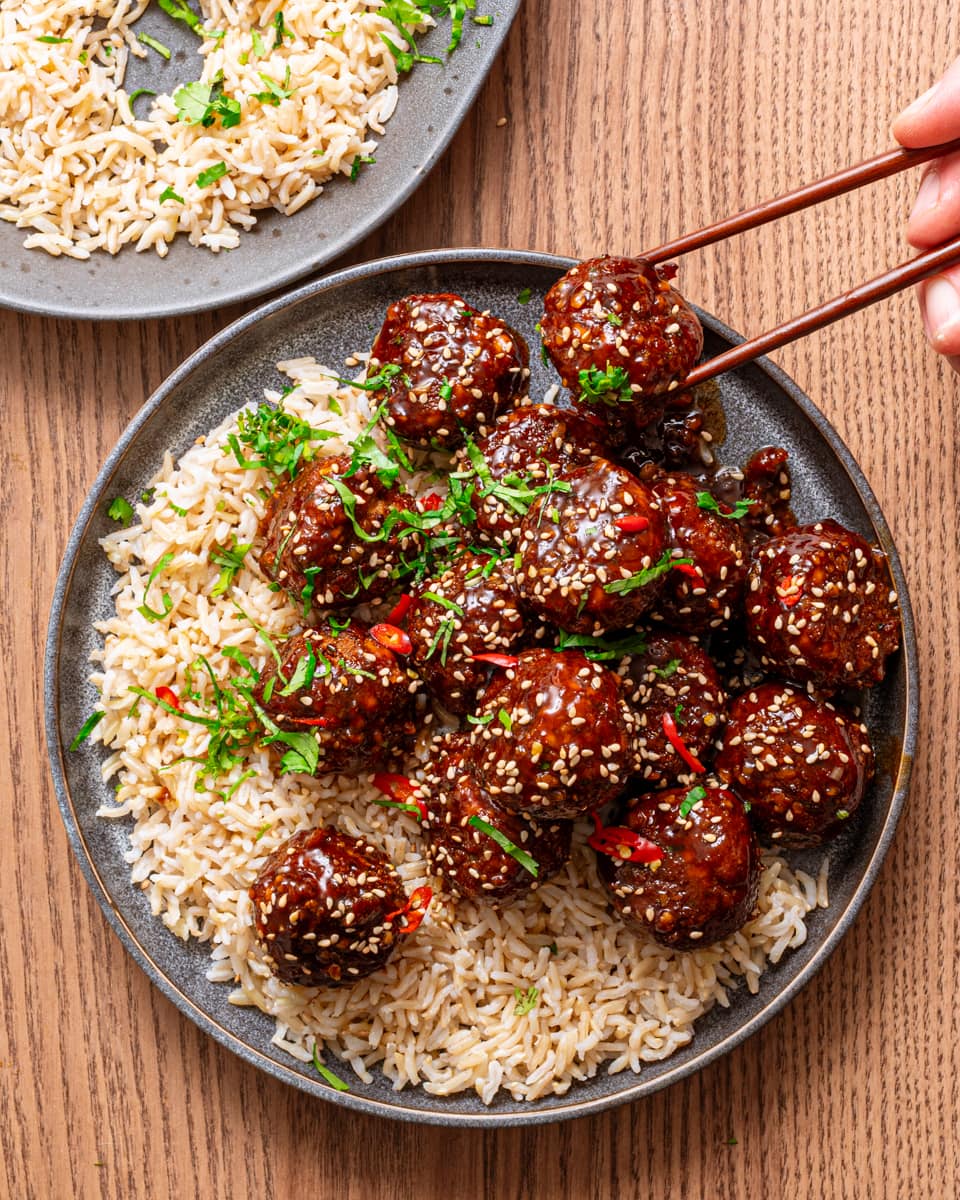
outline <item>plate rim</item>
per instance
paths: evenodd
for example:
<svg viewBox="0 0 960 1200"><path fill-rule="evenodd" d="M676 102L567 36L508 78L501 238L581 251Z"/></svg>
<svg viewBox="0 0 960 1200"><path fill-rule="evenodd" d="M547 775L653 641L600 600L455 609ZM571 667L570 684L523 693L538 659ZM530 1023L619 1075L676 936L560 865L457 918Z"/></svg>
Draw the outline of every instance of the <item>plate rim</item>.
<svg viewBox="0 0 960 1200"><path fill-rule="evenodd" d="M402 183L343 238L297 264L270 276L265 280L251 272L249 285L227 289L213 302L220 308L248 302L289 287L313 273L323 270L381 227L424 183L451 145L463 122L474 107L479 92L491 73L524 0L497 0L504 8L502 18L486 30L488 44L484 64L457 94L440 135L431 137L430 149L416 165L407 168L400 177ZM88 323L175 319L208 311L212 305L206 292L185 303L178 302L183 290L172 286L169 300L161 304L149 304L135 311L108 306L93 312L84 309L82 299L72 304L31 300L30 296L11 298L6 285L0 279L0 308L58 320L73 320ZM0 229L29 235L30 229L21 230L14 222L0 222ZM130 244L121 252L131 258L138 256L134 246ZM384 133L377 136L379 145L391 133L388 121ZM279 211L268 208L258 211L262 215ZM59 262L59 256L51 256L50 267ZM335 176L325 186L338 181L341 177ZM308 208L323 200L319 195ZM146 251L140 255L151 261ZM178 239L186 240L184 233Z"/></svg>
<svg viewBox="0 0 960 1200"><path fill-rule="evenodd" d="M44 724L47 749L58 805L71 848L97 901L125 949L154 985L203 1031L246 1062L311 1095L363 1113L421 1124L483 1128L544 1124L591 1115L644 1098L702 1070L744 1042L791 1002L828 960L851 928L874 884L894 836L908 791L916 747L919 712L919 673L912 605L902 564L882 510L861 469L836 430L803 391L783 370L764 357L754 362L797 405L831 447L868 514L888 561L900 601L902 631L901 651L905 668L904 737L887 813L874 849L838 920L804 966L753 1017L700 1054L648 1080L640 1074L631 1085L611 1095L556 1104L542 1110L478 1113L445 1112L390 1104L377 1099L337 1091L305 1077L252 1046L204 1011L164 973L127 923L102 880L79 825L67 781L58 715L59 661L66 600L74 573L78 552L102 498L131 442L164 401L197 367L256 324L321 293L375 276L435 265L490 264L568 270L577 260L539 252L508 249L463 247L389 256L348 267L310 282L243 315L201 345L163 381L129 422L92 483L67 540L51 603L44 653ZM716 318L700 312L704 326L735 345L745 340Z"/></svg>

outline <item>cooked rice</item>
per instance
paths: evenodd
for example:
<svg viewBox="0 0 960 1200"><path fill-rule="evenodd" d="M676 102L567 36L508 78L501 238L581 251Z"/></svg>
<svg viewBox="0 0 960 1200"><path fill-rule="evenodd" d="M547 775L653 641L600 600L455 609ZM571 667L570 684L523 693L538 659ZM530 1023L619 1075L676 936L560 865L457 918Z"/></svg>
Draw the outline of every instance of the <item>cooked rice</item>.
<svg viewBox="0 0 960 1200"><path fill-rule="evenodd" d="M636 1072L691 1041L697 1019L716 1003L726 1007L738 982L755 992L764 968L806 939L805 915L826 900L826 862L816 880L771 854L765 857L757 916L724 943L690 953L672 951L630 932L609 912L587 847L588 825L577 826L572 858L561 874L502 912L470 902L435 900L417 933L404 941L385 968L348 988L317 990L282 984L267 970L255 940L248 888L269 855L297 830L322 823L374 840L397 866L409 892L429 879L415 818L374 804L379 794L364 778L278 776L274 756L262 748L220 784L221 792L197 790L200 768L183 757L203 754L207 734L143 700L131 710L130 687L183 686L187 667L202 652L220 675L232 673L222 648L239 646L259 670L269 657L248 617L278 637L297 627L298 612L280 592L272 592L251 554L227 596L209 597L219 572L207 559L215 544L253 542L262 506L257 490L269 484L265 473L241 470L224 446L235 417L185 453L178 466L168 454L157 477L155 498L139 507L139 523L106 537L102 546L122 576L116 587L116 616L98 627L106 638L95 679L106 715L93 735L112 748L102 778L116 781L116 797L98 815L134 821L127 856L133 882L147 892L153 912L179 937L207 941L211 949L210 979L234 985L229 1002L256 1006L277 1019L273 1042L299 1061L310 1062L315 1041L349 1063L364 1081L378 1067L398 1090L414 1083L439 1096L472 1089L489 1105L500 1089L523 1101L560 1093L600 1070ZM299 386L283 400L287 410L341 434L321 449L336 454L364 428L370 414L365 395L338 387L312 359L279 364ZM151 623L137 612L151 568L169 551L175 556L161 583L174 604L170 620ZM515 1015L517 990L539 989L537 1004L527 1015ZM228 794L247 769L257 773ZM344 416L329 409L334 393Z"/></svg>
<svg viewBox="0 0 960 1200"><path fill-rule="evenodd" d="M311 201L334 174L349 174L356 158L370 155L397 103L397 69L383 33L400 48L407 46L400 31L377 12L382 0L201 0L207 29L225 32L221 39L197 39L197 75L207 84L222 74L223 94L242 102L240 124L224 130L218 121L208 128L180 121L171 95L139 99L136 118L123 85L129 57L156 53L139 42L134 27L150 0L0 0L0 217L29 232L24 245L85 260L99 248L113 254L129 244L164 255L178 232L213 251L237 247L241 231L256 224L255 210L271 207L289 216ZM289 68L291 95L275 106L253 98L267 88L263 75L281 85ZM196 183L200 173L222 162L230 173L204 189ZM275 46L274 17L280 10L293 37ZM184 200L160 202L161 195L169 188ZM264 54L253 52L253 30L262 40ZM42 37L70 39L52 44Z"/></svg>

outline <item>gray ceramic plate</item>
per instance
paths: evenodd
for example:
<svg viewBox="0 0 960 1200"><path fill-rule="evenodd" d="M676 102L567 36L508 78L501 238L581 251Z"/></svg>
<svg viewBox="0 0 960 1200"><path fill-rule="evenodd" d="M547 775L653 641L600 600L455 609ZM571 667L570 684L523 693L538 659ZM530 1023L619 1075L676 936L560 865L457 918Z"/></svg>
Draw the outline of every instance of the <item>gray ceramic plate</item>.
<svg viewBox="0 0 960 1200"><path fill-rule="evenodd" d="M728 1009L717 1008L700 1021L693 1044L639 1074L603 1074L561 1096L526 1105L503 1098L487 1109L472 1095L439 1100L416 1088L397 1094L382 1077L368 1086L337 1065L351 1091L335 1093L307 1069L271 1048L272 1021L258 1012L229 1006L226 987L206 982L207 950L178 941L150 914L147 899L131 884L123 856L128 831L119 823L98 821L94 815L106 792L98 771L104 751L89 743L73 754L65 749L98 701L87 679L94 621L112 612L109 593L116 578L97 543L114 526L104 511L112 496L140 494L170 448L178 454L242 403L261 397L263 387L282 384L273 363L307 354L336 365L350 352L370 345L389 301L413 291L456 291L505 317L534 344L542 294L570 264L567 260L518 252L460 250L387 259L340 272L259 309L222 332L182 365L139 412L101 471L71 535L56 590L49 629L45 674L47 737L54 779L70 841L91 886L122 942L159 988L199 1026L242 1057L288 1083L350 1107L404 1119L451 1124L501 1125L548 1121L593 1112L649 1093L695 1071L737 1045L786 1004L822 965L849 927L873 882L905 799L914 747L917 707L917 669L912 618L905 580L888 528L866 481L833 429L799 388L774 366L762 361L720 379L730 432L721 457L736 463L762 444L781 444L791 451L797 514L803 520L831 515L882 545L890 559L903 610L904 648L892 661L886 683L868 696L867 714L881 762L871 796L830 851L830 908L810 914L808 941L764 975L758 995L737 991ZM713 318L705 316L707 352L713 355L739 339ZM531 394L541 394L554 380L535 352ZM815 871L821 856L809 854L798 862ZM528 287L534 297L523 306L517 296Z"/></svg>
<svg viewBox="0 0 960 1200"><path fill-rule="evenodd" d="M355 183L339 176L326 185L323 195L291 218L264 209L254 229L242 235L238 249L214 254L179 237L162 261L153 251L137 254L130 246L114 258L104 253L83 262L22 247L28 232L0 221L0 306L56 317L111 320L158 318L217 308L265 294L319 270L373 231L414 192L441 156L471 106L505 38L522 0L482 0L476 12L493 16L492 26L476 26L468 17L460 46L448 60L445 55L451 25L447 19L417 43L422 53L443 57L445 65L418 64L400 84L400 100L375 153L376 164L364 168ZM200 69L196 35L184 24L173 20L153 4L136 26L173 50L169 63L152 50L145 60L131 59L125 86L130 95L139 87L170 94L176 87L198 77Z"/></svg>

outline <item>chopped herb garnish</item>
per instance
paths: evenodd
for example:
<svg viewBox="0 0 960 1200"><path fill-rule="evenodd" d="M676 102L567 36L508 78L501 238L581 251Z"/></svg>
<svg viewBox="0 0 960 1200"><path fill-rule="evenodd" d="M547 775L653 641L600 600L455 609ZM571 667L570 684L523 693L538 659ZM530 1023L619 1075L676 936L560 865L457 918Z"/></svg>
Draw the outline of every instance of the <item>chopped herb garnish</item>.
<svg viewBox="0 0 960 1200"><path fill-rule="evenodd" d="M69 748L72 751L77 750L82 743L87 739L106 714L103 710L98 710L91 714L84 723L71 742Z"/></svg>
<svg viewBox="0 0 960 1200"><path fill-rule="evenodd" d="M261 35L256 29L252 33L252 44L254 52L259 57L266 55L266 48Z"/></svg>
<svg viewBox="0 0 960 1200"><path fill-rule="evenodd" d="M428 599L439 605L443 608L453 612L460 616L464 616L464 609L459 605L433 591L424 591L422 594L423 598Z"/></svg>
<svg viewBox="0 0 960 1200"><path fill-rule="evenodd" d="M144 88L138 88L128 97L128 102L131 108L136 100L142 95L154 96L158 93L150 89Z"/></svg>
<svg viewBox="0 0 960 1200"><path fill-rule="evenodd" d="M612 367L608 365L603 371L596 367L578 372L578 380L581 390L580 399L590 402L599 402L612 405L633 401L633 394L628 373L623 367Z"/></svg>
<svg viewBox="0 0 960 1200"><path fill-rule="evenodd" d="M145 32L138 34L138 40L143 44L154 50L167 60L171 59L171 52L168 47L158 41Z"/></svg>
<svg viewBox="0 0 960 1200"><path fill-rule="evenodd" d="M107 515L113 520L126 524L130 522L134 514L133 508L127 500L121 496L117 496L110 504L107 511Z"/></svg>
<svg viewBox="0 0 960 1200"><path fill-rule="evenodd" d="M349 174L349 178L351 182L355 182L360 174L361 165L368 165L376 163L376 157L356 155L352 163Z"/></svg>
<svg viewBox="0 0 960 1200"><path fill-rule="evenodd" d="M562 630L557 645L557 650L568 650L577 649L582 651L586 657L594 661L617 661L624 656L644 653L646 649L645 635L641 633L629 633L613 639L590 635L569 633Z"/></svg>
<svg viewBox="0 0 960 1200"><path fill-rule="evenodd" d="M467 721L468 723L480 726L484 726L490 723L493 719L494 714L491 712L483 716L477 716L470 714L467 715Z"/></svg>
<svg viewBox="0 0 960 1200"><path fill-rule="evenodd" d="M558 945L556 941L550 943L548 948L551 954L555 956L559 954Z"/></svg>
<svg viewBox="0 0 960 1200"><path fill-rule="evenodd" d="M528 853L517 846L499 830L479 816L475 815L469 818L468 823L490 837L508 854L512 857L529 873L536 879L539 874L539 865Z"/></svg>
<svg viewBox="0 0 960 1200"><path fill-rule="evenodd" d="M291 69L288 64L282 85L263 72L258 72L259 77L266 86L267 90L263 92L254 93L251 98L262 103L274 106L279 106L280 102L289 98L297 90L290 88Z"/></svg>
<svg viewBox="0 0 960 1200"><path fill-rule="evenodd" d="M317 665L317 657L312 644L307 642L307 654L299 659L289 681L278 695L286 697L296 692L309 689L315 677Z"/></svg>
<svg viewBox="0 0 960 1200"><path fill-rule="evenodd" d="M531 289L528 287L524 287L519 293L516 298L518 303L522 305L528 304L532 295Z"/></svg>
<svg viewBox="0 0 960 1200"><path fill-rule="evenodd" d="M197 186L201 188L206 188L225 176L228 172L229 168L225 162L220 161L214 164L200 173L195 180Z"/></svg>
<svg viewBox="0 0 960 1200"><path fill-rule="evenodd" d="M672 659L663 668L653 667L653 674L659 678L663 679L667 679L671 677L675 674L680 664L680 659Z"/></svg>
<svg viewBox="0 0 960 1200"><path fill-rule="evenodd" d="M697 786L690 790L686 795L679 808L679 815L681 819L686 819L694 807L706 797L706 790L701 786Z"/></svg>
<svg viewBox="0 0 960 1200"><path fill-rule="evenodd" d="M663 553L657 563L626 578L619 579L604 585L604 590L608 593L618 595L627 594L656 580L677 565L692 565L692 558L673 558L671 550L667 548Z"/></svg>
<svg viewBox="0 0 960 1200"><path fill-rule="evenodd" d="M836 811L836 815L837 819L842 820L849 818L850 812L845 809L841 809Z"/></svg>
<svg viewBox="0 0 960 1200"><path fill-rule="evenodd" d="M173 100L177 110L178 119L188 124L198 124L204 127L211 127L218 118L222 128L227 129L239 125L241 118L241 106L239 101L224 95L219 80L207 85L199 81L186 84L176 89L173 94Z"/></svg>
<svg viewBox="0 0 960 1200"><path fill-rule="evenodd" d="M464 481L474 477L477 485L480 498L494 497L519 516L525 515L534 501L542 495L558 492L569 492L571 485L567 482L554 478L552 464L545 483L538 482L534 476L511 473L499 480L494 479L491 470L478 446L471 436L466 434L466 447L471 469L450 474L451 488L454 481Z"/></svg>
<svg viewBox="0 0 960 1200"><path fill-rule="evenodd" d="M611 324L617 327L622 327L623 322L621 317L614 313L607 313L607 321Z"/></svg>
<svg viewBox="0 0 960 1200"><path fill-rule="evenodd" d="M499 722L508 734L512 731L513 719L508 711L504 708L500 708L497 715Z"/></svg>
<svg viewBox="0 0 960 1200"><path fill-rule="evenodd" d="M160 8L174 19L183 22L196 32L200 30L202 23L200 17L186 4L185 0L158 0Z"/></svg>
<svg viewBox="0 0 960 1200"><path fill-rule="evenodd" d="M52 44L64 44L72 42L72 38L63 37L59 37L52 35L44 35L36 38L36 40L43 43Z"/></svg>
<svg viewBox="0 0 960 1200"><path fill-rule="evenodd" d="M222 595L229 589L243 564L244 557L251 547L252 543L246 544L237 544L233 534L231 546L215 546L209 556L210 562L217 566L221 567L220 575L210 594L214 597Z"/></svg>
<svg viewBox="0 0 960 1200"><path fill-rule="evenodd" d="M227 440L239 466L244 469L265 469L275 476L287 476L292 479L301 465L312 460L316 451L310 443L326 441L337 436L333 431L313 427L281 406L276 408L261 402L255 410L243 410L238 416L238 433L229 435ZM244 456L241 445L246 447L256 456L250 459Z"/></svg>
<svg viewBox="0 0 960 1200"><path fill-rule="evenodd" d="M439 386L438 393L441 399L448 403L453 396L453 386L449 380L450 379L444 379L443 383Z"/></svg>
<svg viewBox="0 0 960 1200"><path fill-rule="evenodd" d="M737 500L732 508L725 508L719 504L715 497L709 491L700 491L695 494L699 509L712 512L729 520L739 520L746 516L752 506L756 504L756 500Z"/></svg>
<svg viewBox="0 0 960 1200"><path fill-rule="evenodd" d="M274 50L280 46L285 38L295 40L295 33L289 29L285 22L283 11L281 10L276 13L273 19L273 25L275 32Z"/></svg>
<svg viewBox="0 0 960 1200"><path fill-rule="evenodd" d="M255 843L260 841L273 826L274 822L268 822L261 826L254 838Z"/></svg>
<svg viewBox="0 0 960 1200"><path fill-rule="evenodd" d="M454 615L452 614L441 619L427 652L426 659L431 658L439 647L441 664L445 667L450 644L454 630Z"/></svg>
<svg viewBox="0 0 960 1200"><path fill-rule="evenodd" d="M336 376L332 377L342 386L347 386L369 392L377 391L385 387L389 381L402 372L402 367L397 364L386 364L378 374L363 380L350 380ZM374 426L372 421L368 430Z"/></svg>
<svg viewBox="0 0 960 1200"><path fill-rule="evenodd" d="M314 1042L312 1059L314 1067L324 1080L337 1091L349 1091L349 1086L322 1063L319 1057L319 1050L316 1042Z"/></svg>
<svg viewBox="0 0 960 1200"><path fill-rule="evenodd" d="M170 612L173 606L170 596L166 593L161 594L162 612L156 611L149 607L147 600L151 587L155 580L166 568L174 558L174 552L167 552L158 561L149 576L144 592L144 602L139 606L137 611L152 623L164 619Z"/></svg>
<svg viewBox="0 0 960 1200"><path fill-rule="evenodd" d="M674 710L674 722L679 727L682 723L682 715L684 707L682 703L677 703Z"/></svg>
<svg viewBox="0 0 960 1200"><path fill-rule="evenodd" d="M518 1017L528 1015L537 1005L540 993L538 988L534 987L529 987L525 993L521 988L515 987L514 992L515 1004L514 1011L514 1015Z"/></svg>
<svg viewBox="0 0 960 1200"><path fill-rule="evenodd" d="M174 513L182 518L186 516L189 510L186 508L181 507L168 500L169 507Z"/></svg>
<svg viewBox="0 0 960 1200"><path fill-rule="evenodd" d="M488 27L493 25L494 21L493 15L486 14L488 15L476 16L472 16L472 21L475 25Z"/></svg>
<svg viewBox="0 0 960 1200"><path fill-rule="evenodd" d="M159 198L159 202L162 204L168 201L173 201L181 204L185 203L184 198L177 193L170 185L164 189Z"/></svg>

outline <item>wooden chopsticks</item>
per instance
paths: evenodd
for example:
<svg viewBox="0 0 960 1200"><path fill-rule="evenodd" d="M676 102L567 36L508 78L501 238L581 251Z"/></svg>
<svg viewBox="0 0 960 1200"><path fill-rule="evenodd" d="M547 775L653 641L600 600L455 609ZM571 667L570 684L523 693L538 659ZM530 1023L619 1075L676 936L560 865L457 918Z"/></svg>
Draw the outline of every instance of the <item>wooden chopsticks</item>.
<svg viewBox="0 0 960 1200"><path fill-rule="evenodd" d="M937 146L914 149L897 148L671 241L640 255L651 262L660 263L840 195L922 163L960 150L960 138ZM873 279L699 365L684 380L684 387L693 386L808 334L921 281L960 261L960 242L959 238L929 250Z"/></svg>

